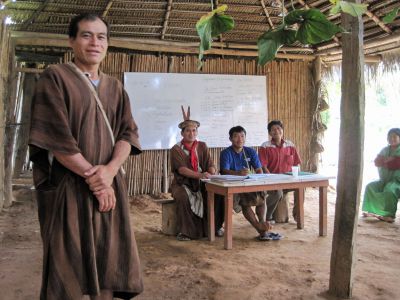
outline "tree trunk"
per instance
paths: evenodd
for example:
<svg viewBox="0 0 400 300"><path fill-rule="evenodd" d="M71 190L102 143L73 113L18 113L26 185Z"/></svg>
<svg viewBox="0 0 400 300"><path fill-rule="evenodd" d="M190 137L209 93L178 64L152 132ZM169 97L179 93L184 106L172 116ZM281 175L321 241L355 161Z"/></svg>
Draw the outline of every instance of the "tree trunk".
<svg viewBox="0 0 400 300"><path fill-rule="evenodd" d="M31 73L27 73L24 78L23 87L22 109L21 114L20 125L18 129L17 135L17 139L15 149L15 159L13 175L14 178L18 178L22 170L23 165L25 161L28 147L29 132L30 126L30 115L32 98L34 93L35 86L36 80L36 74Z"/></svg>
<svg viewBox="0 0 400 300"><path fill-rule="evenodd" d="M339 165L338 174L336 208L330 271L329 293L342 298L352 298L353 275L355 260L355 245L360 193L362 180L363 160L364 125L365 96L364 79L363 32L361 18L353 17L347 14L342 14L342 25L347 32L342 34L343 59L342 64L342 90L339 153Z"/></svg>

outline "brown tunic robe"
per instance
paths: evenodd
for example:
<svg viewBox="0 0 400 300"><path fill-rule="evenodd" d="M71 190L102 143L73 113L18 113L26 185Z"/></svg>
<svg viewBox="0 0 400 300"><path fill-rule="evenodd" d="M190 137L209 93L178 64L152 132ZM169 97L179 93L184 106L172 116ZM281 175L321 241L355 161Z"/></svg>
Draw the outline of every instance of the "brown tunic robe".
<svg viewBox="0 0 400 300"><path fill-rule="evenodd" d="M178 169L181 167L186 167L193 170L191 165L190 158L181 148L178 144L172 147L170 152L171 162L171 166L174 177L171 187L172 196L173 196L177 203L177 226L178 232L184 234L192 239L196 239L206 237L208 233L207 226L208 222L207 213L207 195L204 184L200 180L186 177L178 173ZM201 190L203 198L204 213L203 218L201 218L194 214L191 207L187 193L183 185L186 185L191 191L196 192ZM202 172L208 171L210 167L215 167L208 149L204 142L198 142L197 149L198 161ZM223 207L223 201L215 201L215 228L218 229L223 225L223 216L224 212Z"/></svg>
<svg viewBox="0 0 400 300"><path fill-rule="evenodd" d="M34 163L33 172L35 186L37 190L38 208L44 252L42 285L40 299L81 299L83 294L96 295L103 289L112 290L115 297L129 299L140 293L143 289L138 253L133 231L130 225L129 210L125 180L120 171L114 179L113 186L116 197L116 208L106 213L99 212L97 201L83 178L64 167L54 158L52 165L49 164L48 153L59 152L72 155L80 152L92 165L106 164L111 160L113 149L111 138L105 122L96 102L87 85L70 65L57 65L49 68L43 73L37 85L32 107L31 133L29 143L31 147L31 159ZM101 73L97 91L108 117L116 141L123 140L131 143L131 154L141 153L138 137L138 130L131 114L129 99L121 83L117 80Z"/></svg>

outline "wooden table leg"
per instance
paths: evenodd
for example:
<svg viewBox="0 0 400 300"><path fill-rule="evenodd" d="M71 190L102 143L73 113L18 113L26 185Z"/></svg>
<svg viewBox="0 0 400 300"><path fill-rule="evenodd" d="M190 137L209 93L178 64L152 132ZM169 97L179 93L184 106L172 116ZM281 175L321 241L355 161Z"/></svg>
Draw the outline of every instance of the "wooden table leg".
<svg viewBox="0 0 400 300"><path fill-rule="evenodd" d="M224 248L228 250L232 249L232 219L233 199L233 194L226 194L225 197L225 211L224 224L225 228L224 239Z"/></svg>
<svg viewBox="0 0 400 300"><path fill-rule="evenodd" d="M214 206L214 192L209 191L208 190L207 195L208 219L208 235L209 241L214 241L215 239L215 225Z"/></svg>
<svg viewBox="0 0 400 300"><path fill-rule="evenodd" d="M327 234L327 188L326 186L323 186L319 187L319 235L322 236L326 236Z"/></svg>
<svg viewBox="0 0 400 300"><path fill-rule="evenodd" d="M304 188L299 188L295 190L295 201L297 201L297 221L297 228L299 229L303 229L304 227Z"/></svg>

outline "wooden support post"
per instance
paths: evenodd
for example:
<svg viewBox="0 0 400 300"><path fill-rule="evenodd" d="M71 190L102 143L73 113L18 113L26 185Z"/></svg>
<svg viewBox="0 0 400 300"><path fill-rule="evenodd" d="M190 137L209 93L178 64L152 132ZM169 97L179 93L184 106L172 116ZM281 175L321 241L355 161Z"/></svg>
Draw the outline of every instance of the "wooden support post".
<svg viewBox="0 0 400 300"><path fill-rule="evenodd" d="M8 37L7 27L5 24L6 15L0 15L0 43L3 48L0 54L0 145L4 145L5 131L5 109L6 89L8 78L8 57L7 44L9 40ZM4 151L0 151L0 213L4 205Z"/></svg>
<svg viewBox="0 0 400 300"><path fill-rule="evenodd" d="M215 202L215 195L213 192L209 191L208 192L207 198L208 204L207 202L208 216L208 225L209 223L208 230L208 236L210 241L214 241L215 239L215 216L214 212Z"/></svg>
<svg viewBox="0 0 400 300"><path fill-rule="evenodd" d="M13 174L13 178L18 178L21 172L24 162L25 162L28 145L30 122L31 108L31 104L34 92L36 80L36 74L32 73L26 73L22 84L23 86L23 98L20 100L22 101L21 118L18 122L21 124L18 129L15 150L15 160Z"/></svg>
<svg viewBox="0 0 400 300"><path fill-rule="evenodd" d="M163 193L167 193L169 188L169 180L168 159L168 151L163 151L163 171L162 169L163 175L163 182L162 191Z"/></svg>
<svg viewBox="0 0 400 300"><path fill-rule="evenodd" d="M224 220L225 224L224 245L224 249L228 250L232 249L232 219L233 199L233 194L229 194L225 195L225 216Z"/></svg>
<svg viewBox="0 0 400 300"><path fill-rule="evenodd" d="M9 63L10 75L9 79L10 85L9 91L5 100L6 129L5 130L4 157L5 157L4 164L4 206L9 207L13 201L12 190L12 160L14 148L14 144L16 128L14 125L15 121L15 116L14 114L16 102L17 90L18 74L15 70L15 47L13 43L10 43L9 47L10 58Z"/></svg>
<svg viewBox="0 0 400 300"><path fill-rule="evenodd" d="M320 227L319 235L322 236L326 236L327 234L327 186L323 186L319 188L319 229Z"/></svg>
<svg viewBox="0 0 400 300"><path fill-rule="evenodd" d="M342 25L346 32L342 34L343 48L342 73L342 86L341 117L339 151L339 163L337 185L337 196L330 270L329 293L339 298L351 298L352 296L354 266L356 261L355 253L356 237L360 192L362 180L363 162L364 124L365 100L364 73L363 40L363 24L361 18L353 17L347 14L342 14ZM352 2L360 2L353 0L348 0Z"/></svg>

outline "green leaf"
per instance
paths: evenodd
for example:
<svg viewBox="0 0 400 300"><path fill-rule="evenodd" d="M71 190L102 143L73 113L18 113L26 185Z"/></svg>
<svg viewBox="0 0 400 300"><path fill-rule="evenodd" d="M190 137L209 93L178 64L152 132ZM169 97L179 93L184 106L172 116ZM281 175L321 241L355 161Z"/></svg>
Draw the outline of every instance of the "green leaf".
<svg viewBox="0 0 400 300"><path fill-rule="evenodd" d="M292 30L288 30L283 28L279 28L274 30L265 32L262 36L260 36L257 43L258 47L258 64L264 65L268 62L273 60L275 58L276 54L280 47L284 44L291 44L295 41L295 37L296 31Z"/></svg>
<svg viewBox="0 0 400 300"><path fill-rule="evenodd" d="M368 4L361 4L351 3L343 0L339 2L340 7L343 12L351 15L354 17L360 16L367 11L367 8Z"/></svg>
<svg viewBox="0 0 400 300"><path fill-rule="evenodd" d="M227 5L223 5L215 9L206 15L202 16L196 24L197 32L200 38L199 55L199 60L201 61L203 57L204 51L211 49L212 38L217 36L222 33L226 32L230 30L234 27L234 23L233 18L224 14L227 8Z"/></svg>
<svg viewBox="0 0 400 300"><path fill-rule="evenodd" d="M337 3L330 9L330 14L333 15L340 13L341 9L340 5L341 4Z"/></svg>
<svg viewBox="0 0 400 300"><path fill-rule="evenodd" d="M292 25L298 23L300 23L304 21L304 15L306 11L307 10L303 10L295 9L288 13L284 18L284 24L288 25Z"/></svg>
<svg viewBox="0 0 400 300"><path fill-rule="evenodd" d="M329 21L323 13L316 9L309 9L304 11L303 15L304 21L300 25L295 38L303 44L316 44L324 41L329 40L337 33L343 30L338 26Z"/></svg>
<svg viewBox="0 0 400 300"><path fill-rule="evenodd" d="M396 18L400 8L395 8L385 16L382 20L385 24L392 23L395 19Z"/></svg>

